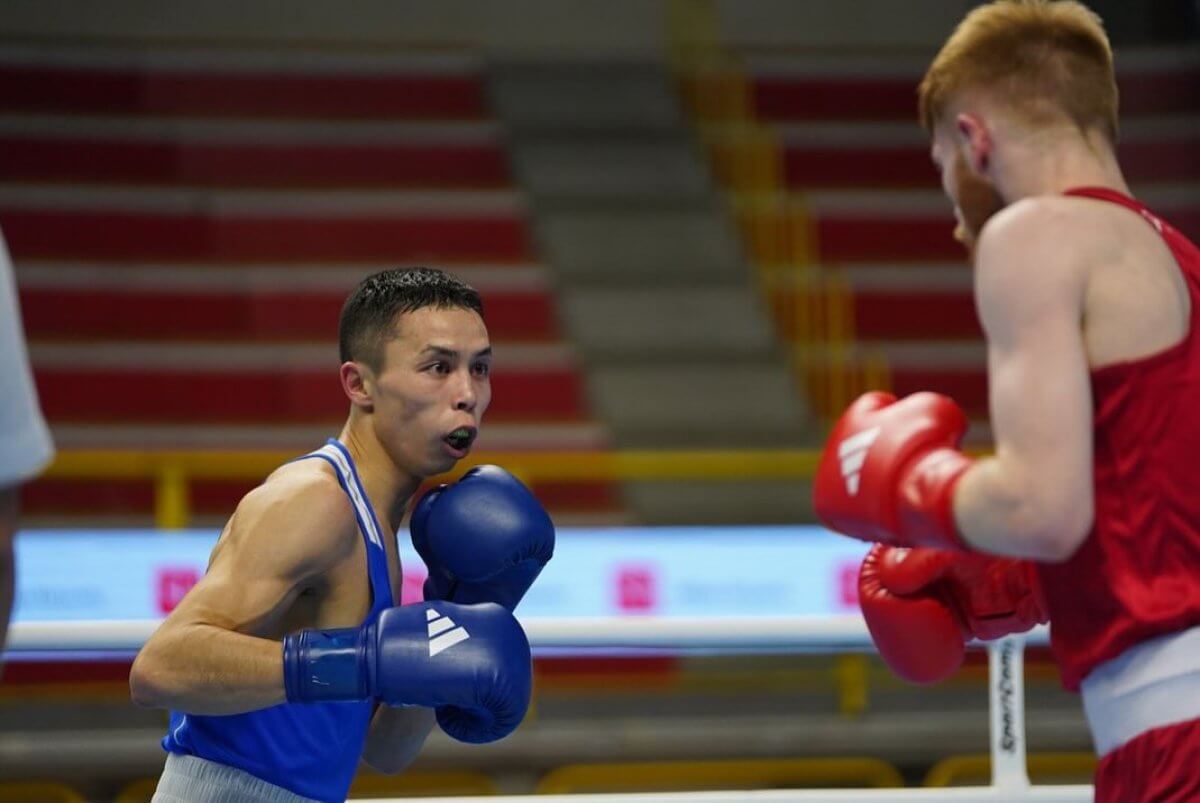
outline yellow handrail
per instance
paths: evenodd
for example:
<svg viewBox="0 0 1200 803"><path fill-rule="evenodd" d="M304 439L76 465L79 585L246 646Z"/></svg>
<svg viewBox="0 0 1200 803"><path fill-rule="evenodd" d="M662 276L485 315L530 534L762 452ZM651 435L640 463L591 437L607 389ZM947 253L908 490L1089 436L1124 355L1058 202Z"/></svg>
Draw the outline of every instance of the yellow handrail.
<svg viewBox="0 0 1200 803"><path fill-rule="evenodd" d="M453 471L434 481L449 481L480 463L501 465L527 483L570 484L631 481L675 481L718 482L728 480L808 480L814 476L821 453L813 449L782 449L778 450L675 450L481 452L461 461ZM190 483L197 479L256 480L264 478L274 469L297 456L297 452L277 450L78 450L61 450L45 474L46 478L74 480L103 479L146 479L155 483L155 521L161 529L185 528L191 516ZM978 449L969 449L969 454L982 454Z"/></svg>
<svg viewBox="0 0 1200 803"><path fill-rule="evenodd" d="M690 450L669 452L647 451L588 452L579 451L478 453L461 462L455 470L442 479L452 478L479 464L500 464L527 483L571 483L672 480L713 481L736 479L803 479L812 477L820 454L811 450L743 451ZM179 450L61 450L45 476L58 479L150 479L155 483L155 522L161 529L182 529L191 518L190 481L197 479L261 479L298 454L287 451Z"/></svg>
<svg viewBox="0 0 1200 803"><path fill-rule="evenodd" d="M811 478L820 455L816 450L799 449L791 450L689 450L667 451L637 450L604 452L592 451L481 452L463 460L449 476L456 476L479 464L498 464L529 481L565 483L630 480L701 480ZM113 450L61 450L45 476L60 478L161 478L165 475L199 479L259 479L299 453L291 451L181 450Z"/></svg>

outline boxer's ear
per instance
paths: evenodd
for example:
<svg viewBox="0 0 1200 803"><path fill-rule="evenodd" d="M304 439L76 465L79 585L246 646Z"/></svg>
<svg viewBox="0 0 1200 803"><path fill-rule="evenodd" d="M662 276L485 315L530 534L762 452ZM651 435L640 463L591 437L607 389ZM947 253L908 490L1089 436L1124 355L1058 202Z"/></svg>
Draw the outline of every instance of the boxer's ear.
<svg viewBox="0 0 1200 803"><path fill-rule="evenodd" d="M994 147L990 132L982 119L973 113L963 112L957 115L955 119L955 131L959 142L963 147L967 162L972 171L980 175L986 175L989 167L993 148Z"/></svg>
<svg viewBox="0 0 1200 803"><path fill-rule="evenodd" d="M374 383L374 376L369 367L362 363L354 361L347 361L340 366L340 379L343 390L347 397L354 406L368 412L373 411Z"/></svg>

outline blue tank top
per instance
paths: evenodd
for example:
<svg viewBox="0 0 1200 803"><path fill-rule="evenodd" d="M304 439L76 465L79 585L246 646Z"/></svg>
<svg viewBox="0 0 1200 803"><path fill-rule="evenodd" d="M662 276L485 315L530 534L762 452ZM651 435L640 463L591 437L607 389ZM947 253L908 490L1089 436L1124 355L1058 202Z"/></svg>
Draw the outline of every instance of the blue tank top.
<svg viewBox="0 0 1200 803"><path fill-rule="evenodd" d="M166 751L193 755L242 770L256 777L306 797L324 801L344 803L361 757L374 701L355 702L287 703L241 714L222 716L203 716L171 711L168 735L161 742ZM394 604L382 531L347 449L339 442L331 438L323 448L296 459L320 458L330 463L352 504L366 546L367 566L373 601L367 621Z"/></svg>

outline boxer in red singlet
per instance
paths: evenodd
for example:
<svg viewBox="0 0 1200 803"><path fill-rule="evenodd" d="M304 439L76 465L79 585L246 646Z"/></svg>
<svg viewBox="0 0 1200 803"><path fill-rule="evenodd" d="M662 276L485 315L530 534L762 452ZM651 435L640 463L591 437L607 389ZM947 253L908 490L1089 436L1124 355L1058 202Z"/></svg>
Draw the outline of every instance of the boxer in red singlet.
<svg viewBox="0 0 1200 803"><path fill-rule="evenodd" d="M933 683L957 669L968 638L994 638L1050 621L1053 649L1067 688L1080 691L1097 752L1096 801L1200 801L1200 251L1177 230L1132 198L1115 156L1117 95L1110 48L1098 17L1076 1L1000 0L970 11L935 59L920 87L921 118L932 139L932 154L973 257L977 308L987 338L993 456L973 461L958 450L967 419L952 399L925 392L898 400L884 393L866 394L842 414L825 449L814 488L818 515L845 534L874 542L859 579L864 615L883 658L904 678Z"/></svg>

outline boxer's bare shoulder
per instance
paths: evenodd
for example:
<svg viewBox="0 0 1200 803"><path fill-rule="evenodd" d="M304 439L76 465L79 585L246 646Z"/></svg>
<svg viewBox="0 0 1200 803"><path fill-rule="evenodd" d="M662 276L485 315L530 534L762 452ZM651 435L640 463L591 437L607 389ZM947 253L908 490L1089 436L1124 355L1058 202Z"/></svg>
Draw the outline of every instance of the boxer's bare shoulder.
<svg viewBox="0 0 1200 803"><path fill-rule="evenodd" d="M993 216L982 229L977 245L975 268L976 301L983 327L990 341L1030 335L1029 328L1051 319L1076 326L1086 284L1086 267L1091 249L1088 238L1093 222L1061 198L1032 197L1015 202Z"/></svg>
<svg viewBox="0 0 1200 803"><path fill-rule="evenodd" d="M976 300L984 330L991 341L1008 337L1038 338L1032 327L1054 313L1062 323L1080 329L1088 365L1093 368L1149 355L1177 343L1186 334L1190 308L1184 279L1156 228L1157 222L1116 204L1085 197L1041 196L1019 200L989 219L979 238L976 263Z"/></svg>
<svg viewBox="0 0 1200 803"><path fill-rule="evenodd" d="M282 623L289 619L289 609L304 589L321 585L322 578L357 554L361 547L354 511L332 472L322 471L323 461L307 460L284 465L241 499L212 553L207 574L171 617L177 619L195 618L256 635L275 636ZM190 610L199 605L203 612Z"/></svg>
<svg viewBox="0 0 1200 803"><path fill-rule="evenodd" d="M354 510L331 468L321 460L302 460L283 465L242 498L225 528L213 556L214 563L222 550L234 548L244 560L259 557L281 564L288 563L288 553L294 549L301 563L311 563L314 571L339 560L358 546L359 540Z"/></svg>

